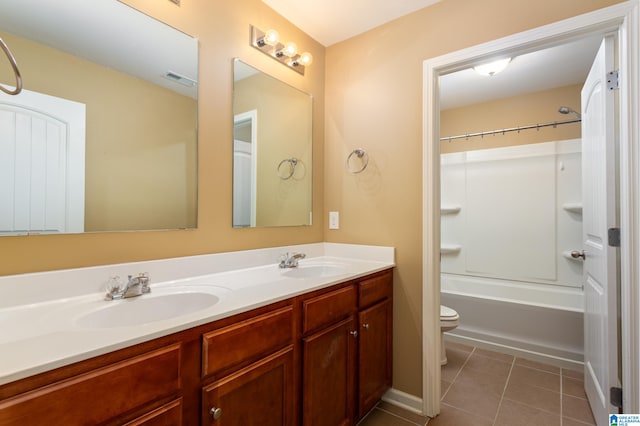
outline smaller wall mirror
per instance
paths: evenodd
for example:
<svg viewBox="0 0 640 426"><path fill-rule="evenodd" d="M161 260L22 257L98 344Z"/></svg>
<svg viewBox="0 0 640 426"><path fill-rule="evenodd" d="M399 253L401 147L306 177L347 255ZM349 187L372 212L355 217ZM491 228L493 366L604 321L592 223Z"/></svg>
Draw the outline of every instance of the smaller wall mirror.
<svg viewBox="0 0 640 426"><path fill-rule="evenodd" d="M234 85L233 108L234 117L233 182L233 227L265 227L310 225L312 206L312 96L278 80L235 58L234 63Z"/></svg>

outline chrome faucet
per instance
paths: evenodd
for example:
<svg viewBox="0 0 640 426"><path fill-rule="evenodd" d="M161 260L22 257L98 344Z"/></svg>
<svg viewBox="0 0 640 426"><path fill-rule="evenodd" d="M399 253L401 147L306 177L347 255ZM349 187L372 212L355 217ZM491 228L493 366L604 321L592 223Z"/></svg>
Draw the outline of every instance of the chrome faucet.
<svg viewBox="0 0 640 426"><path fill-rule="evenodd" d="M107 286L107 293L104 300L116 300L139 296L143 294L150 293L149 281L150 281L149 275L147 272L138 274L135 278L131 275L128 276L128 282L122 287L118 277L111 277Z"/></svg>
<svg viewBox="0 0 640 426"><path fill-rule="evenodd" d="M294 268L298 266L298 261L305 258L307 254L301 253L295 253L291 255L288 253L284 253L280 258L279 268Z"/></svg>

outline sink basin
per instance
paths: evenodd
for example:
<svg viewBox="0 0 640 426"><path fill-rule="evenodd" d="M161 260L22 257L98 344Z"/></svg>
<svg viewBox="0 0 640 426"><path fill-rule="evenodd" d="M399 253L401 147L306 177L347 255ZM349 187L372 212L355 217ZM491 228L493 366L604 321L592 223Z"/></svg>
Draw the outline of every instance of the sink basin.
<svg viewBox="0 0 640 426"><path fill-rule="evenodd" d="M288 269L282 274L285 276L295 278L330 277L343 274L347 272L347 268L343 265L331 264L299 264L299 267Z"/></svg>
<svg viewBox="0 0 640 426"><path fill-rule="evenodd" d="M141 325L169 319L196 312L211 307L220 301L219 297L211 292L197 291L167 293L155 295L152 290L151 294L115 301L106 301L98 309L89 311L75 320L77 325L90 328L108 328Z"/></svg>

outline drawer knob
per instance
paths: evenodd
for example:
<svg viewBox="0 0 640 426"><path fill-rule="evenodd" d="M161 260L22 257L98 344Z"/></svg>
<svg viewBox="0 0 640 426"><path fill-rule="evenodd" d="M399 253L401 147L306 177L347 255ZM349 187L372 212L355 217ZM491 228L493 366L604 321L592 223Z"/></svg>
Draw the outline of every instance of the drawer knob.
<svg viewBox="0 0 640 426"><path fill-rule="evenodd" d="M369 329L369 324L367 323L365 323L361 326L365 329Z"/></svg>
<svg viewBox="0 0 640 426"><path fill-rule="evenodd" d="M209 412L211 416L214 420L218 420L222 415L222 409L220 408L212 407Z"/></svg>
<svg viewBox="0 0 640 426"><path fill-rule="evenodd" d="M358 336L358 331L356 330L352 331L350 331L350 334L355 338L359 337Z"/></svg>

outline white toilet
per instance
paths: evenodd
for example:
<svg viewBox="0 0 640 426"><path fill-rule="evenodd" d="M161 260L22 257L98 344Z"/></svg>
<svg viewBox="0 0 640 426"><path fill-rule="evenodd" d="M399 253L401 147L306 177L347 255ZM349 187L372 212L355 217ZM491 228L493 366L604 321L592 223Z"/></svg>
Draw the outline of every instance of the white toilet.
<svg viewBox="0 0 640 426"><path fill-rule="evenodd" d="M445 365L447 361L444 338L444 332L446 332L455 329L459 324L459 315L455 310L441 304L440 309L440 316L441 338L441 365Z"/></svg>

